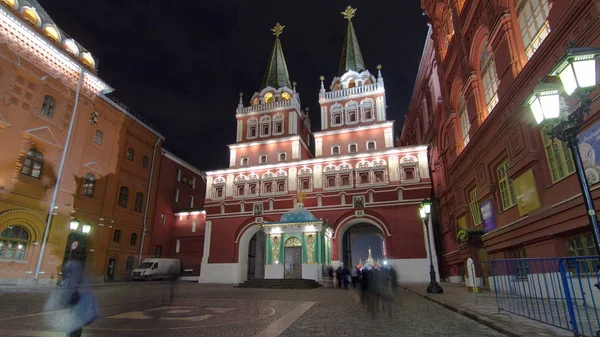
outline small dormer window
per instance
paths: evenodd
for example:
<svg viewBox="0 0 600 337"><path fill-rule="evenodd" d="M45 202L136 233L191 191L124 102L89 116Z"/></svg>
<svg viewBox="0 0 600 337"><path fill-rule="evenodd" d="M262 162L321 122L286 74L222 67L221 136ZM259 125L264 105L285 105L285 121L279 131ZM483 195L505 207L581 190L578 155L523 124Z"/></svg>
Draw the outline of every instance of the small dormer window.
<svg viewBox="0 0 600 337"><path fill-rule="evenodd" d="M356 83L354 79L350 80L350 81L348 85L348 88L352 88L356 87Z"/></svg>
<svg viewBox="0 0 600 337"><path fill-rule="evenodd" d="M264 95L264 99L265 103L270 103L274 101L274 94L271 92L269 92Z"/></svg>
<svg viewBox="0 0 600 337"><path fill-rule="evenodd" d="M254 106L259 105L260 101L259 103L259 99L260 98L256 97L252 100L252 105Z"/></svg>

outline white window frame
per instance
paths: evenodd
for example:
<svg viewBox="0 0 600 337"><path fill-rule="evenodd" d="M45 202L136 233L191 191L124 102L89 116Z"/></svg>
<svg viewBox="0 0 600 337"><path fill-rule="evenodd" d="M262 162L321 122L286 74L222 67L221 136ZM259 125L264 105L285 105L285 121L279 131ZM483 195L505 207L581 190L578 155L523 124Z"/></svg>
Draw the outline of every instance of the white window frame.
<svg viewBox="0 0 600 337"><path fill-rule="evenodd" d="M175 189L175 193L174 202L177 202L175 203L179 202L179 195L180 195L179 191L180 193L179 189Z"/></svg>
<svg viewBox="0 0 600 337"><path fill-rule="evenodd" d="M333 105L332 104L330 111L330 123L331 127L336 127L345 125L344 124L344 110L342 106L338 103L337 103ZM340 118L340 122L339 123L335 123L335 114L339 114Z"/></svg>
<svg viewBox="0 0 600 337"><path fill-rule="evenodd" d="M515 9L518 19L525 54L528 60L530 59L551 31L548 21L549 8L547 0L521 0ZM518 7L520 7L520 12Z"/></svg>
<svg viewBox="0 0 600 337"><path fill-rule="evenodd" d="M212 199L219 200L221 200L225 198L225 186L224 184L221 184L213 186L212 193ZM217 194L217 190L220 189L221 189L222 192L220 198Z"/></svg>
<svg viewBox="0 0 600 337"><path fill-rule="evenodd" d="M285 152L279 152L278 155L278 161L281 162L287 161L287 153ZM285 156L284 157L283 160L281 160L281 155Z"/></svg>
<svg viewBox="0 0 600 337"><path fill-rule="evenodd" d="M499 101L498 92L499 81L498 78L494 55L492 51L483 52L488 48L488 41L481 46L482 53L481 54L480 67L482 86L488 114L492 112L493 109ZM487 60L483 58L487 56Z"/></svg>
<svg viewBox="0 0 600 337"><path fill-rule="evenodd" d="M348 153L351 154L355 154L359 152L358 144L356 143L349 143L348 146ZM356 147L356 151L354 152L351 151L351 146L355 146Z"/></svg>
<svg viewBox="0 0 600 337"><path fill-rule="evenodd" d="M179 182L181 181L182 170L180 168L176 168L176 181Z"/></svg>
<svg viewBox="0 0 600 337"><path fill-rule="evenodd" d="M190 202L189 208L190 206L190 208L194 208L194 201L195 197L194 196L190 196L190 200L189 200Z"/></svg>
<svg viewBox="0 0 600 337"><path fill-rule="evenodd" d="M368 98L361 101L360 106L361 121L364 122L370 122L375 120L375 111L374 107L375 107L374 101L370 98ZM371 113L371 118L366 118L365 113L365 108L368 108L366 107L370 107Z"/></svg>
<svg viewBox="0 0 600 337"><path fill-rule="evenodd" d="M258 128L258 121L255 117L251 117L253 118L248 119L247 124L247 139L253 139L258 138L259 133L260 131ZM250 133L252 127L254 127L255 131L255 132L254 136L251 135L251 131Z"/></svg>
<svg viewBox="0 0 600 337"><path fill-rule="evenodd" d="M248 156L242 156L240 160L240 166L244 167L247 166L248 166L249 160ZM246 163L244 165L244 161L245 159Z"/></svg>
<svg viewBox="0 0 600 337"><path fill-rule="evenodd" d="M342 154L340 152L341 149L339 145L332 145L330 149L330 152L332 156L334 155L338 155ZM338 153L336 154L334 154L334 148L338 147L336 148L338 148Z"/></svg>
<svg viewBox="0 0 600 337"><path fill-rule="evenodd" d="M368 140L365 142L366 150L369 151L377 150L377 144L376 140ZM372 143L373 143L374 147L373 149L369 149L369 144Z"/></svg>
<svg viewBox="0 0 600 337"><path fill-rule="evenodd" d="M259 156L259 165L263 165L268 163L268 156L266 154L262 154L260 155ZM263 156L264 158L264 163L262 160Z"/></svg>
<svg viewBox="0 0 600 337"><path fill-rule="evenodd" d="M461 131L462 135L463 147L466 147L470 140L469 132L470 128L470 123L468 115L468 110L466 101L461 94L459 101L459 114Z"/></svg>
<svg viewBox="0 0 600 337"><path fill-rule="evenodd" d="M345 120L345 124L348 125L354 125L360 123L360 108L358 103L354 101L349 101L351 102L346 103L344 110ZM350 120L350 114L351 110L355 112L355 120L353 121Z"/></svg>
<svg viewBox="0 0 600 337"><path fill-rule="evenodd" d="M267 137L271 136L271 120L270 116L262 116L259 122L259 137ZM265 134L263 131L265 125L267 127L267 131Z"/></svg>
<svg viewBox="0 0 600 337"><path fill-rule="evenodd" d="M191 180L190 178L192 189L195 189L196 187L196 177L194 176L192 176Z"/></svg>
<svg viewBox="0 0 600 337"><path fill-rule="evenodd" d="M271 134L274 135L283 135L285 131L285 126L284 121L285 123L285 118L283 114L279 113L277 113L273 118L273 125ZM281 131L277 133L277 125L281 125Z"/></svg>

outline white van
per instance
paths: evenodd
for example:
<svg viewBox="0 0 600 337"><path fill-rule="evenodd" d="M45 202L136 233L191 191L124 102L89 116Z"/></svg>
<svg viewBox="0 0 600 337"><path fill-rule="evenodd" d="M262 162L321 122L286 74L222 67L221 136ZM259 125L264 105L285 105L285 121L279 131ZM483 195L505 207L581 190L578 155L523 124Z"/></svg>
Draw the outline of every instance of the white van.
<svg viewBox="0 0 600 337"><path fill-rule="evenodd" d="M181 265L178 259L155 258L151 259L145 259L137 268L133 270L131 275L134 280L138 280L142 279L146 281L160 279L175 279L181 276Z"/></svg>

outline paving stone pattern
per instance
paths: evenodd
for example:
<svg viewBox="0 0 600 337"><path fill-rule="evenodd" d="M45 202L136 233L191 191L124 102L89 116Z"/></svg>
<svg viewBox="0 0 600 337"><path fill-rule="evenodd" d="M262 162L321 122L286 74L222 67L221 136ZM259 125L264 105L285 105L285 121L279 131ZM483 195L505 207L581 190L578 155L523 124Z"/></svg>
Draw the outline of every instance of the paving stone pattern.
<svg viewBox="0 0 600 337"><path fill-rule="evenodd" d="M291 325L280 335L289 337L302 336L472 336L482 337L503 335L470 319L466 318L415 294L402 289L394 301L392 315L384 314L372 316L357 302L357 294L350 290L331 289L295 290L263 289L241 289L228 286L212 286L193 283L176 283L174 301L170 303L170 284L146 282L109 287L94 288L101 305L101 317L84 331L83 336L92 337L125 336L141 337L164 336L207 336L216 337L227 336L252 337L293 315L294 310L310 301L316 303L296 320L288 320ZM40 313L49 293L47 289L31 292L10 293L6 291L0 295L0 336L65 336L60 333L50 331L48 320L58 313Z"/></svg>

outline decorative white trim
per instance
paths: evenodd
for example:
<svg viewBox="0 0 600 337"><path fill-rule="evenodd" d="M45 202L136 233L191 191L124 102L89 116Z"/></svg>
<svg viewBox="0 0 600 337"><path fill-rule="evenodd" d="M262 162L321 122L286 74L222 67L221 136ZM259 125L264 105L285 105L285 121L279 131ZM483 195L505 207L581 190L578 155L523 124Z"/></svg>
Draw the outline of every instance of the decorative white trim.
<svg viewBox="0 0 600 337"><path fill-rule="evenodd" d="M314 132L315 138L330 135L340 134L365 130L375 129L388 127L389 128L393 127L393 122L389 121L388 122L368 125L360 125L355 127L336 130L324 131L320 131Z"/></svg>
<svg viewBox="0 0 600 337"><path fill-rule="evenodd" d="M377 150L377 144L376 140L372 139L371 140L367 140L365 143L365 147L366 151L372 151ZM373 149L369 149L369 143L373 143L374 144L374 148Z"/></svg>
<svg viewBox="0 0 600 337"><path fill-rule="evenodd" d="M351 154L358 153L359 151L358 144L355 142L353 142L348 144L348 153ZM356 148L356 151L354 152L351 151L351 147L353 144Z"/></svg>
<svg viewBox="0 0 600 337"><path fill-rule="evenodd" d="M341 155L341 149L340 145L334 144L335 145L331 145L330 150L330 155L333 156ZM334 152L334 148L336 148L338 149L338 153L336 155Z"/></svg>
<svg viewBox="0 0 600 337"><path fill-rule="evenodd" d="M359 105L355 100L354 102L353 100L346 103L344 109L345 121L344 125L354 125L359 123L360 121L360 110ZM350 120L350 116L349 112L353 110L355 114L355 120L353 121Z"/></svg>
<svg viewBox="0 0 600 337"><path fill-rule="evenodd" d="M237 120L237 126L236 141L238 142L242 141L243 129L243 121L241 120Z"/></svg>

